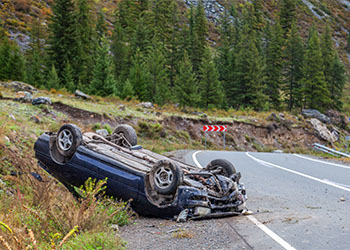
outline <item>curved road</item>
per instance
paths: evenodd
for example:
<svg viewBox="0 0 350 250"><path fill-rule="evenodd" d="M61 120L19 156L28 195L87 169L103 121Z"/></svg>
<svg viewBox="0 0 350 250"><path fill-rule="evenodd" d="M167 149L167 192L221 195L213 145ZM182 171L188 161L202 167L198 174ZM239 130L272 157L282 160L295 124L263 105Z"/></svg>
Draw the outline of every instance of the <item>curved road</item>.
<svg viewBox="0 0 350 250"><path fill-rule="evenodd" d="M237 170L241 172L242 176L241 182L245 183L248 195L247 207L255 213L251 216L234 217L226 219L246 244L248 249L332 249L350 249L350 166L317 160L306 156L291 154L231 152L223 151L197 151L186 155L185 160L200 167L206 166L211 160L219 158L227 159L234 163Z"/></svg>

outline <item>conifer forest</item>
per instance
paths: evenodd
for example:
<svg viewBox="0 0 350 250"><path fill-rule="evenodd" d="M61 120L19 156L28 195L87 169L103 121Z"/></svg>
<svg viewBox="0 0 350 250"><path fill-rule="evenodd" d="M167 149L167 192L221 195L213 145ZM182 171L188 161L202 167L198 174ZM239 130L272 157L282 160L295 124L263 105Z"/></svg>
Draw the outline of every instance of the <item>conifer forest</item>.
<svg viewBox="0 0 350 250"><path fill-rule="evenodd" d="M307 35L301 35L296 13L298 0L278 0L278 10L273 20L266 19L262 12L262 0L254 0L245 4L229 1L215 24L210 24L206 16L202 0L186 9L180 8L178 1L168 0L119 0L111 25L107 20L102 8L97 14L92 11L96 9L95 2L88 0L55 0L52 4L52 8L47 30L43 30L40 18L32 24L30 31L30 46L26 50L20 47L6 35L5 29L1 29L0 37L0 80L14 80L23 81L44 89L64 89L73 92L78 89L92 95L105 96L114 96L124 99L134 99L153 102L161 106L168 103L178 104L183 107L196 107L206 109L217 108L250 109L259 111L278 110L299 110L303 108L328 109L342 110L344 88L347 81L346 70L332 38L332 27L326 23L322 27L314 25L307 29ZM216 39L210 39L215 33Z"/></svg>

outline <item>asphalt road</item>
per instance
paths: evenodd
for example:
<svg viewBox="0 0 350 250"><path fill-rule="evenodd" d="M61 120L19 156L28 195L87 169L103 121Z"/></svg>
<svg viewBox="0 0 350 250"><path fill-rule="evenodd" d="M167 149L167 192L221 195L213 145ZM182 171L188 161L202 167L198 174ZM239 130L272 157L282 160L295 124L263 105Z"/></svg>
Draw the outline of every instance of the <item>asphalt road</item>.
<svg viewBox="0 0 350 250"><path fill-rule="evenodd" d="M317 250L326 249L350 249L350 166L315 160L311 158L292 154L206 151L190 152L185 157L186 162L204 167L213 159L222 158L230 160L242 175L241 181L246 185L248 196L247 207L255 213L251 216L233 217L224 219L232 230L232 235L238 236L248 249L313 249Z"/></svg>

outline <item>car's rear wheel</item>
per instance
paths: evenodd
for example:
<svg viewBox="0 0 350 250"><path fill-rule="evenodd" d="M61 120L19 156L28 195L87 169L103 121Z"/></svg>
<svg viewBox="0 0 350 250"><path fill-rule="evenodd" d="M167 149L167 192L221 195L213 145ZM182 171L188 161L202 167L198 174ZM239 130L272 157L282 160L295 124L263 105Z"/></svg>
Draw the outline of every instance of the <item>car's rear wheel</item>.
<svg viewBox="0 0 350 250"><path fill-rule="evenodd" d="M160 160L155 164L150 172L150 179L149 179L152 187L160 194L164 194L166 195L175 193L178 187L182 182L183 177L183 173L181 169L178 165L173 162L166 160Z"/></svg>
<svg viewBox="0 0 350 250"><path fill-rule="evenodd" d="M212 161L206 166L205 170L210 172L214 171L218 174L220 174L224 176L229 177L237 172L236 171L236 170L232 163L227 160L223 159L216 159Z"/></svg>
<svg viewBox="0 0 350 250"><path fill-rule="evenodd" d="M116 144L125 147L129 147L137 145L137 135L135 129L129 125L125 124L123 124L116 127L113 132L112 135L117 135L118 139L116 140Z"/></svg>
<svg viewBox="0 0 350 250"><path fill-rule="evenodd" d="M55 145L59 154L64 157L71 157L75 152L79 145L81 144L82 140L82 133L80 129L80 128L73 124L64 124L59 130L56 137Z"/></svg>

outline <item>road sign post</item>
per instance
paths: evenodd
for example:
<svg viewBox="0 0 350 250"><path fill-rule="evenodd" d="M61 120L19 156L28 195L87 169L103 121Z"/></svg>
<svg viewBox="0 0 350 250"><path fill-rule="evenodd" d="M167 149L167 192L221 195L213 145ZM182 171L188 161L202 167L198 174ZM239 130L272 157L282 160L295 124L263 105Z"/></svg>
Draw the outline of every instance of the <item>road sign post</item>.
<svg viewBox="0 0 350 250"><path fill-rule="evenodd" d="M203 130L205 134L205 149L207 145L207 132L224 132L223 139L224 139L224 143L223 146L225 150L226 145L226 141L225 143L226 138L224 137L226 137L227 127L228 129L227 125L204 125L203 128Z"/></svg>

